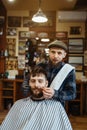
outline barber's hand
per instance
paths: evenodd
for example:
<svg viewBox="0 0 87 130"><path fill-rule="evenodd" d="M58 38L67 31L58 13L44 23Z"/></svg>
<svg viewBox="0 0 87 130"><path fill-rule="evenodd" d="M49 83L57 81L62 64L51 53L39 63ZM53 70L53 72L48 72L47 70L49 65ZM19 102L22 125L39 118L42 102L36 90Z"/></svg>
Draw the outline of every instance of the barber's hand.
<svg viewBox="0 0 87 130"><path fill-rule="evenodd" d="M54 89L53 88L49 88L45 87L43 89L43 95L45 99L49 99L53 97L54 93Z"/></svg>

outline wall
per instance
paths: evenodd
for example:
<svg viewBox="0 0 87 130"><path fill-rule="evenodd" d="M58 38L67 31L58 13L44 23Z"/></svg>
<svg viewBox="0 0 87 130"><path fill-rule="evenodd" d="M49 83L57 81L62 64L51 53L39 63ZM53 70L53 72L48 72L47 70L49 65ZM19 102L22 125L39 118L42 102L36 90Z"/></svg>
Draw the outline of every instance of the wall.
<svg viewBox="0 0 87 130"><path fill-rule="evenodd" d="M85 22L60 22L59 23L58 18L56 18L56 30L54 31L67 31L68 32L68 36L71 37L83 37L84 39L85 35ZM26 16L26 17L30 15L29 11L28 10L24 11L26 10L18 11L11 11L13 10L7 12L7 16L23 16L21 17L25 16ZM80 26L82 28L81 33L81 35L70 35L69 33L71 25L72 26ZM52 12L51 11L51 13L52 13ZM35 27L34 26L34 28L35 28ZM34 30L34 29L33 28L33 30Z"/></svg>
<svg viewBox="0 0 87 130"><path fill-rule="evenodd" d="M16 39L16 54L14 55L18 56L18 45L20 44L19 41L19 31L27 31L31 30L29 31L42 32L47 32L54 33L54 35L56 31L61 31L65 32L64 31L68 32L68 38L85 38L85 22L59 22L57 16L56 18L56 13L54 10L52 13L52 10L49 14L48 12L48 17L50 18L49 22L50 20L50 23L42 24L44 25L35 23L30 25L26 27L23 27L23 20L21 23L21 27L17 27L17 35L15 36L7 36L7 38L11 38L11 37ZM34 12L29 12L28 10L24 11L23 10L19 11L9 11L7 12L7 16L18 16L23 18L24 17L29 17L30 20L31 18L31 17L33 13ZM71 35L70 32L70 28L72 27L80 27L81 29L81 33L79 34L73 35L75 34ZM51 26L48 26L49 25ZM8 29L8 26L7 27ZM24 43L25 45L25 42Z"/></svg>
<svg viewBox="0 0 87 130"><path fill-rule="evenodd" d="M7 17L10 16L17 16L21 17L19 16L24 17L29 17L29 11L28 10L24 11L26 10L16 11L18 10L15 11L11 10L7 12ZM16 40L16 52L15 56L18 56L18 41L19 43L18 34L19 36L18 32L21 31L29 31L29 28L27 27L23 27L23 23L22 22L21 27L17 27L17 35L15 36L7 36L7 38L15 38ZM8 25L8 24L7 23L7 25ZM8 26L7 27L8 29Z"/></svg>
<svg viewBox="0 0 87 130"><path fill-rule="evenodd" d="M49 12L48 10L47 15L47 16L49 20L47 23L40 24L36 23L32 23L31 18L34 13L35 12L30 11L30 13L28 10L24 11L26 10L17 11L13 11L11 10L7 12L7 17L10 16L14 16L23 17L21 18L25 17L29 17L30 23L28 27L23 27L23 23L22 22L21 27L17 27L17 35L12 37L15 38L16 38L16 56L18 56L18 43L19 43L18 39L19 41L18 36L19 31L30 31L28 30L33 31L34 31L38 33L41 32L45 32L49 33L49 37L50 37L54 36L51 34L54 33L56 29L56 12L55 11L51 11ZM7 36L7 38L11 38L11 36ZM9 27L8 26L8 22L7 24L7 28L11 28Z"/></svg>
<svg viewBox="0 0 87 130"><path fill-rule="evenodd" d="M68 21L64 22L62 21L61 23L58 19L57 12L56 14L56 31L67 31L68 33L68 37L71 38L69 37L74 38L81 38L79 37L84 38L85 38L85 20L83 23L82 21L76 22L75 21L73 22L69 21L71 22ZM70 35L70 27L76 27L77 26L81 27L81 34L77 35Z"/></svg>

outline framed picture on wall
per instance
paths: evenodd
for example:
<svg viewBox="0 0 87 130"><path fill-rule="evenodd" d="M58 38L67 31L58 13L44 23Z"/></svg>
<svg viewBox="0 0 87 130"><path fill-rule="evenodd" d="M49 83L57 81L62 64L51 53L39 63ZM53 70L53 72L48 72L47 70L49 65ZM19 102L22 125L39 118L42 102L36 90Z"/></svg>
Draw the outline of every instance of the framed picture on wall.
<svg viewBox="0 0 87 130"><path fill-rule="evenodd" d="M83 56L69 56L69 63L73 63L82 64L83 62Z"/></svg>
<svg viewBox="0 0 87 130"><path fill-rule="evenodd" d="M17 34L17 29L15 28L7 28L7 36L16 36Z"/></svg>
<svg viewBox="0 0 87 130"><path fill-rule="evenodd" d="M25 55L19 55L18 58L18 68L20 69L24 69L25 67Z"/></svg>
<svg viewBox="0 0 87 130"><path fill-rule="evenodd" d="M18 50L18 51L20 55L23 54L21 55L25 54L25 42L21 41L19 41Z"/></svg>
<svg viewBox="0 0 87 130"><path fill-rule="evenodd" d="M19 39L26 38L30 38L30 32L28 31L19 31Z"/></svg>
<svg viewBox="0 0 87 130"><path fill-rule="evenodd" d="M73 66L75 67L77 71L82 71L83 69L83 63L84 59L83 56L69 56L68 58L68 62Z"/></svg>
<svg viewBox="0 0 87 130"><path fill-rule="evenodd" d="M67 39L68 35L68 32L64 31L58 31L60 32L56 32L56 38L61 39Z"/></svg>
<svg viewBox="0 0 87 130"><path fill-rule="evenodd" d="M31 38L35 38L37 35L35 31L19 31L19 39Z"/></svg>
<svg viewBox="0 0 87 130"><path fill-rule="evenodd" d="M84 42L83 38L69 38L69 53L71 54L75 53L73 54L77 53L75 54L80 54L84 52Z"/></svg>
<svg viewBox="0 0 87 130"><path fill-rule="evenodd" d="M6 69L9 70L17 70L18 68L18 61L17 57L10 57L8 58L7 56L6 61Z"/></svg>
<svg viewBox="0 0 87 130"><path fill-rule="evenodd" d="M87 66L87 49L84 53L84 66Z"/></svg>
<svg viewBox="0 0 87 130"><path fill-rule="evenodd" d="M28 17L23 17L23 27L29 27L33 25L33 24L32 20Z"/></svg>
<svg viewBox="0 0 87 130"><path fill-rule="evenodd" d="M79 26L71 26L70 29L70 35L80 35L82 31L82 28Z"/></svg>
<svg viewBox="0 0 87 130"><path fill-rule="evenodd" d="M16 38L7 38L7 44L9 56L15 56L16 54Z"/></svg>
<svg viewBox="0 0 87 130"><path fill-rule="evenodd" d="M8 16L8 27L21 27L21 17L17 16Z"/></svg>
<svg viewBox="0 0 87 130"><path fill-rule="evenodd" d="M67 45L68 45L68 32L66 31L59 31L55 33L55 38L62 41Z"/></svg>

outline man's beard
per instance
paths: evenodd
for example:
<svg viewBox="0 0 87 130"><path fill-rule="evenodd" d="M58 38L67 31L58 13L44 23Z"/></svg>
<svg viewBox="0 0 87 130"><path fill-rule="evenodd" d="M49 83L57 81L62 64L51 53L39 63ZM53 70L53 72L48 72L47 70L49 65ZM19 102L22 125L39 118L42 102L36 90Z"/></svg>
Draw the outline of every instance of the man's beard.
<svg viewBox="0 0 87 130"><path fill-rule="evenodd" d="M34 88L36 89L31 89L32 96L36 98L41 98L43 95L42 89L40 88Z"/></svg>

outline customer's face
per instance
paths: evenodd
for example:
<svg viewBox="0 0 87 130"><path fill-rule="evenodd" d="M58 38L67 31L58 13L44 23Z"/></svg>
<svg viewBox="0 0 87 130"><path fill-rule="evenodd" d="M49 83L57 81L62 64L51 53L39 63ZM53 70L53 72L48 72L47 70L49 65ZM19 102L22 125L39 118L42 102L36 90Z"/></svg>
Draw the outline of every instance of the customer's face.
<svg viewBox="0 0 87 130"><path fill-rule="evenodd" d="M54 48L50 48L49 53L49 57L51 61L53 64L54 65L55 65L62 61L63 59L64 57L65 59L66 54L65 50L61 49L62 48L58 48L52 47Z"/></svg>
<svg viewBox="0 0 87 130"><path fill-rule="evenodd" d="M32 74L30 77L29 84L31 87L32 92L35 96L36 95L40 94L43 90L43 88L48 86L48 82L44 74L39 74L33 77Z"/></svg>

